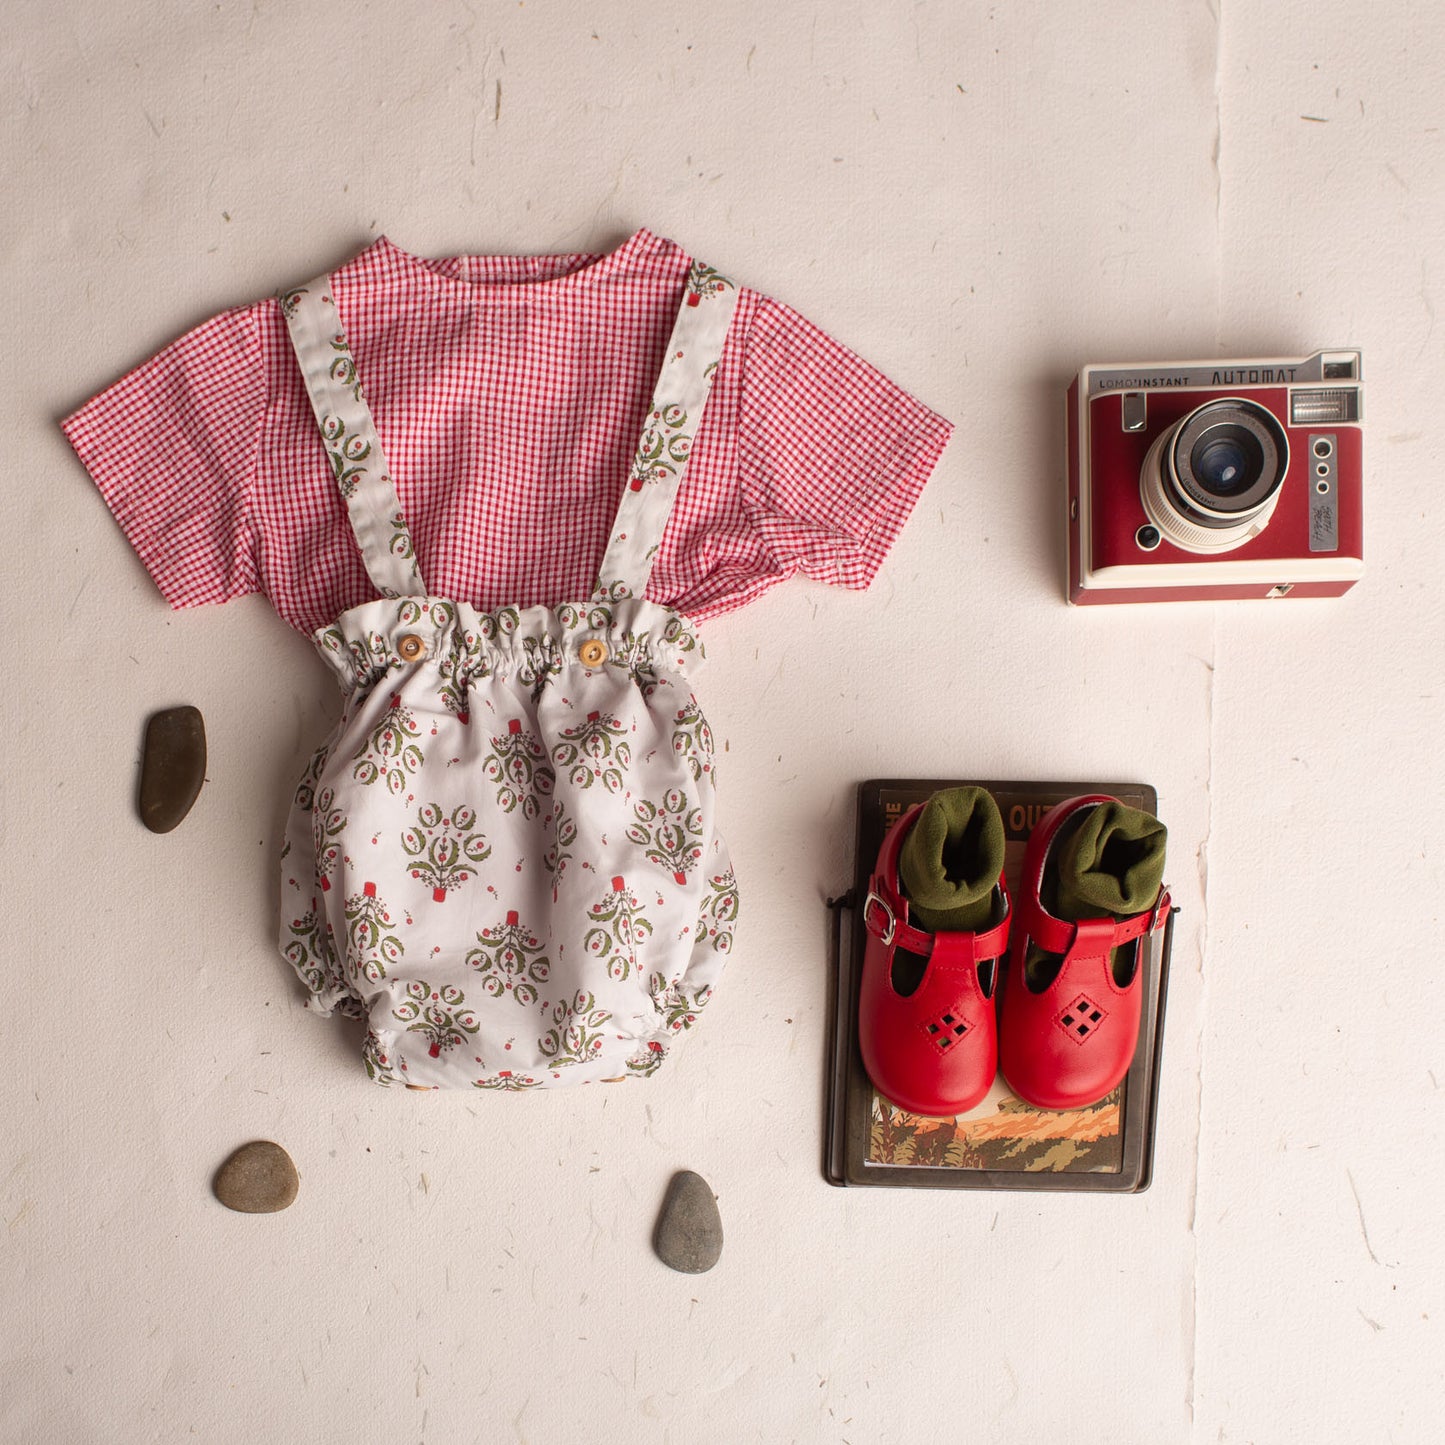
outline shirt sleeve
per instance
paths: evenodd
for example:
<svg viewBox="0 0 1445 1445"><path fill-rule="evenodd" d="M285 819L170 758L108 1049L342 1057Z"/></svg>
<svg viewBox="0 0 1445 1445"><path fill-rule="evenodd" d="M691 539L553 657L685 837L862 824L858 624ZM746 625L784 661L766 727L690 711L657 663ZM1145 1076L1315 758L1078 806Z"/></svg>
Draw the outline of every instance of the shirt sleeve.
<svg viewBox="0 0 1445 1445"><path fill-rule="evenodd" d="M238 308L221 314L184 335L63 420L61 427L137 554L172 608L224 601L259 590L255 532L248 502L266 406L265 372L254 308Z"/></svg>
<svg viewBox="0 0 1445 1445"><path fill-rule="evenodd" d="M780 570L860 590L872 581L918 498L954 428L864 360L784 304L764 298L752 318L747 338L739 407L739 472L744 504Z"/></svg>

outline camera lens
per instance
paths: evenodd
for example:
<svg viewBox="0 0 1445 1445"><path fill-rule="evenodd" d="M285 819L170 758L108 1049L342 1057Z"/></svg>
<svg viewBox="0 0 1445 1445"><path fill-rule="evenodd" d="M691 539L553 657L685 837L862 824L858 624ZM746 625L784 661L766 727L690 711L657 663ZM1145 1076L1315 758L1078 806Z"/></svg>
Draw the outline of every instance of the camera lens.
<svg viewBox="0 0 1445 1445"><path fill-rule="evenodd" d="M1194 520L1202 525L1230 526L1272 497L1283 478L1288 448L1282 431L1274 417L1255 402L1227 400L1206 404L1183 421L1172 449L1172 481Z"/></svg>
<svg viewBox="0 0 1445 1445"><path fill-rule="evenodd" d="M1160 434L1148 453L1141 476L1141 495L1148 518L1164 537L1184 549L1197 552L1220 552L1239 546L1267 525L1288 467L1288 442L1282 426L1272 413L1258 403L1237 397L1205 403Z"/></svg>
<svg viewBox="0 0 1445 1445"><path fill-rule="evenodd" d="M1233 496L1246 488L1258 475L1263 460L1259 446L1250 434L1238 434L1234 428L1224 426L1214 428L1195 443L1190 456L1190 469L1202 488L1216 497Z"/></svg>

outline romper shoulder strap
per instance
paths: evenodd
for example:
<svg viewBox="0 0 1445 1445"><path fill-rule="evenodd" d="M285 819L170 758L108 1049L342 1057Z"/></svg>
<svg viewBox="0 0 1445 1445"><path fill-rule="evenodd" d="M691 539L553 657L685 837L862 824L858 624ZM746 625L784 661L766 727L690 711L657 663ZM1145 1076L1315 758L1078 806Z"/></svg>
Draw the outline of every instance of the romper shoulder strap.
<svg viewBox="0 0 1445 1445"><path fill-rule="evenodd" d="M330 276L322 276L307 285L279 293L278 298L338 488L346 503L351 527L371 580L381 594L389 597L425 595L409 532L368 406L363 398L360 378L334 302Z"/></svg>
<svg viewBox="0 0 1445 1445"><path fill-rule="evenodd" d="M683 297L598 576L597 596L643 595L677 494L683 482L693 441L698 432L738 298L735 282L695 260L690 267Z"/></svg>

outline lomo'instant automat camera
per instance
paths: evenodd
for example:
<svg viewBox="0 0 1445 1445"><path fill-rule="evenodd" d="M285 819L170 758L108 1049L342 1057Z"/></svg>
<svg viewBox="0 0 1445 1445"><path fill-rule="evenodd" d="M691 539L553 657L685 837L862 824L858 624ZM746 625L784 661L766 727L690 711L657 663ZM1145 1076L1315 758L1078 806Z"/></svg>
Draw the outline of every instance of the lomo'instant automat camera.
<svg viewBox="0 0 1445 1445"><path fill-rule="evenodd" d="M1313 597L1340 596L1362 576L1362 377L1359 351L1323 351L1299 360L1085 367L1067 392L1069 599L1079 604L1189 599Z"/></svg>

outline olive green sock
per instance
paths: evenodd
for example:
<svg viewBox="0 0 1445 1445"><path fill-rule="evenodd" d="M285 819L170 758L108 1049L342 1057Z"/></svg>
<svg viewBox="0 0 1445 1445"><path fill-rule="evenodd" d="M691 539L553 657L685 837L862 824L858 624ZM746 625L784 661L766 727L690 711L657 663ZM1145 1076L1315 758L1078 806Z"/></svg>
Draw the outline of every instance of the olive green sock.
<svg viewBox="0 0 1445 1445"><path fill-rule="evenodd" d="M992 924L992 896L1004 864L1004 829L994 798L984 788L963 787L939 791L928 800L902 845L899 858L899 878L908 901L910 922L929 931L977 931Z"/></svg>
<svg viewBox="0 0 1445 1445"><path fill-rule="evenodd" d="M1042 903L1053 916L1068 921L1105 917L1125 918L1142 912L1155 904L1163 878L1167 829L1150 814L1112 800L1086 810L1081 820L1058 845L1056 868L1045 873ZM1063 956L1047 954L1031 943L1025 967L1031 989L1042 991L1057 975ZM1120 948L1112 949L1109 961L1121 988L1132 975L1138 947L1131 942L1122 960Z"/></svg>
<svg viewBox="0 0 1445 1445"><path fill-rule="evenodd" d="M1057 890L1052 912L1068 921L1109 916L1120 918L1140 913L1154 904L1163 879L1167 829L1150 814L1111 800L1088 810L1078 827L1061 844L1057 869Z"/></svg>

